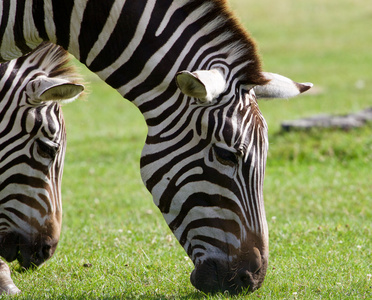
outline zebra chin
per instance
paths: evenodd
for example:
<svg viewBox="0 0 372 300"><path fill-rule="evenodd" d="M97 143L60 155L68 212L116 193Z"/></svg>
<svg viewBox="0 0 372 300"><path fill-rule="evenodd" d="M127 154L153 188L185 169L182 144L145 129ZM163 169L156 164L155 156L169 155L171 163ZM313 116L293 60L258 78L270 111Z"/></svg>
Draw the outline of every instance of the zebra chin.
<svg viewBox="0 0 372 300"><path fill-rule="evenodd" d="M265 278L268 262L267 255L261 255L261 254L256 247L252 256L239 257L232 262L227 259L226 260L219 258L208 258L196 265L190 277L190 281L195 288L205 293L229 292L232 296L243 292L252 292L260 288Z"/></svg>
<svg viewBox="0 0 372 300"><path fill-rule="evenodd" d="M52 238L48 236L44 235L39 235L31 239L21 234L13 232L7 234L0 238L0 256L9 262L17 260L22 267L26 269L39 266L52 257L57 247L59 239Z"/></svg>

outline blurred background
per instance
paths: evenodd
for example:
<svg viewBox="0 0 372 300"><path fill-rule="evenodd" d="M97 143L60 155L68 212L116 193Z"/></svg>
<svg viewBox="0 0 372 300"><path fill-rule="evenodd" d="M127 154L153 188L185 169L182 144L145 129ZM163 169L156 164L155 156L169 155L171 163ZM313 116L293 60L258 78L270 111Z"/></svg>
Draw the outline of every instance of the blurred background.
<svg viewBox="0 0 372 300"><path fill-rule="evenodd" d="M240 16L245 26L251 33L258 43L262 57L265 70L284 74L300 82L313 82L314 86L311 95L292 100L288 102L266 103L261 105L262 110L272 130L277 130L279 122L284 119L291 119L319 113L347 113L359 110L372 105L371 47L372 43L372 26L370 26L372 17L372 6L365 0L349 0L279 1L275 2L267 0L257 1L244 1L232 0L230 2L236 14Z"/></svg>

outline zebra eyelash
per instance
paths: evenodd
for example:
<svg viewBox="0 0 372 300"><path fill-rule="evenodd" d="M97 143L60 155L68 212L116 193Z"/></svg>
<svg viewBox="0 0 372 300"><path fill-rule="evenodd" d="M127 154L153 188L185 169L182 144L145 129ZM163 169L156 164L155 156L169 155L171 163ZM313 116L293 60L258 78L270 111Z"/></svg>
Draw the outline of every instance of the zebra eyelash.
<svg viewBox="0 0 372 300"><path fill-rule="evenodd" d="M60 144L53 142L44 138L40 138L36 140L37 148L38 152L43 158L54 159L58 153L60 149Z"/></svg>
<svg viewBox="0 0 372 300"><path fill-rule="evenodd" d="M216 158L221 164L226 165L233 166L237 165L239 161L238 154L226 149L220 147L216 145L213 145L213 150Z"/></svg>

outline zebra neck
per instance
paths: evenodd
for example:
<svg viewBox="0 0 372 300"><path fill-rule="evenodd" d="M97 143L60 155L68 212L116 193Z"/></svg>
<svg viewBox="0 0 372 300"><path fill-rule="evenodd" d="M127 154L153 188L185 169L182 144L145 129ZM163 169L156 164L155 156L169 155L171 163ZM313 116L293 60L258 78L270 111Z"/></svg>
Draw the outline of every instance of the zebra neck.
<svg viewBox="0 0 372 300"><path fill-rule="evenodd" d="M243 75L242 81L258 84L260 80L260 64L254 43L227 9L225 1L217 0L200 1L196 0L184 0L176 1L166 0L156 1L112 0L103 1L99 0L30 0L26 1L17 0L0 2L1 24L0 33L3 33L0 55L3 60L9 60L28 52L45 39L61 45L122 95L139 107L141 111L146 112L148 104L153 108L159 106L164 99L171 100L177 89L174 80L175 74L181 70L194 71L200 69L210 69L218 65L229 73L232 65L235 69L233 73Z"/></svg>

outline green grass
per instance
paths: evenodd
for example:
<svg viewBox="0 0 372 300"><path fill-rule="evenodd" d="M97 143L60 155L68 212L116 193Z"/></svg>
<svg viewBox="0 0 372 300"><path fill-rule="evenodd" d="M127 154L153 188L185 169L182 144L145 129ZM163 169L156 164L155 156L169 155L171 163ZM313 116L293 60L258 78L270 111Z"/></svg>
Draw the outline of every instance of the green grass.
<svg viewBox="0 0 372 300"><path fill-rule="evenodd" d="M243 297L246 299L372 299L372 281L367 275L372 273L372 124L358 130L342 131L332 130L284 133L280 131L280 122L320 113L339 113L354 112L372 105L372 34L371 27L372 7L369 0L257 1L235 0L230 3L259 44L265 70L286 75L296 80L314 82L316 93L302 96L289 101L260 102L260 106L269 126L270 147L265 180L265 204L270 233L270 258L268 271L263 287L255 293ZM139 170L140 153L146 136L146 127L137 109L91 75L87 75L91 92L85 101L78 101L65 106L64 110L68 129L68 144L63 185L64 216L62 237L55 257L37 271L18 273L16 263L12 264L14 281L23 292L19 299L43 298L48 299L112 299L221 299L229 296L220 295L208 297L195 290L189 281L192 264L169 230L141 181Z"/></svg>

